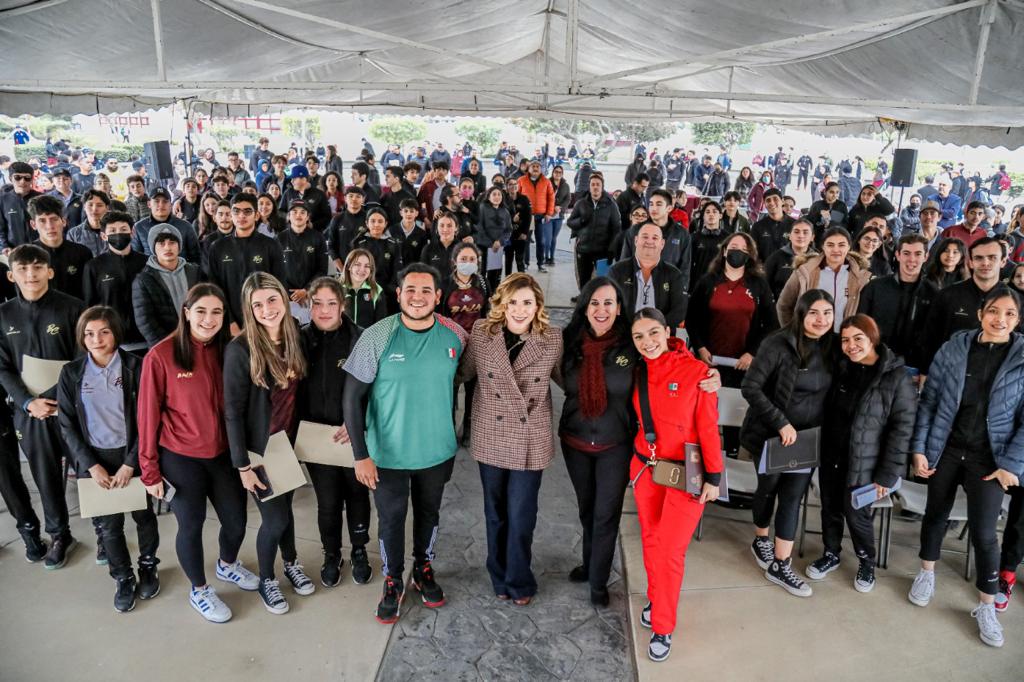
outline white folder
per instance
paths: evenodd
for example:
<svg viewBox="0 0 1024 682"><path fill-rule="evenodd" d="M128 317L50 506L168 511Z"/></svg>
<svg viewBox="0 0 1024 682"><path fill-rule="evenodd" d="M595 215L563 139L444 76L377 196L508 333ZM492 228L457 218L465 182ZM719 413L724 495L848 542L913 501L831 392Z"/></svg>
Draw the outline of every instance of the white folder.
<svg viewBox="0 0 1024 682"><path fill-rule="evenodd" d="M285 432L280 431L270 436L263 457L251 451L249 453L252 466L264 466L268 478L273 490L273 494L260 500L264 502L296 489L306 484L305 475Z"/></svg>
<svg viewBox="0 0 1024 682"><path fill-rule="evenodd" d="M105 489L99 486L93 478L81 478L77 479L80 513L83 518L88 518L129 512L145 509L147 505L147 494L140 477L133 477L126 487Z"/></svg>
<svg viewBox="0 0 1024 682"><path fill-rule="evenodd" d="M37 397L57 385L61 370L67 361L39 359L29 355L23 355L21 378L26 387L32 395Z"/></svg>
<svg viewBox="0 0 1024 682"><path fill-rule="evenodd" d="M723 387L717 391L718 399L719 425L726 426L741 427L743 422L744 418L749 405L742 395L740 389Z"/></svg>
<svg viewBox="0 0 1024 682"><path fill-rule="evenodd" d="M334 442L333 437L340 427L308 421L300 421L295 447L295 453L298 460L303 462L337 466L354 467L353 451L350 443L340 443Z"/></svg>

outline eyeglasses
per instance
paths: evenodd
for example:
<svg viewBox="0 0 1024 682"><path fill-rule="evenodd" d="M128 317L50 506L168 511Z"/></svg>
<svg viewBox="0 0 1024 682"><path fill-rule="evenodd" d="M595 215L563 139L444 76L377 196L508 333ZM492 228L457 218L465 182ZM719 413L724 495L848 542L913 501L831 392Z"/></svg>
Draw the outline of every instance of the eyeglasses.
<svg viewBox="0 0 1024 682"><path fill-rule="evenodd" d="M876 238L866 238L866 237L861 240L863 242L869 243L867 244L877 245L881 244L881 240L880 240Z"/></svg>
<svg viewBox="0 0 1024 682"><path fill-rule="evenodd" d="M250 216L255 214L255 210L251 208L237 208L233 207L231 210L232 215L239 215Z"/></svg>
<svg viewBox="0 0 1024 682"><path fill-rule="evenodd" d="M14 174L10 177L12 177L12 181L23 181L27 182L32 180L32 175L20 174Z"/></svg>

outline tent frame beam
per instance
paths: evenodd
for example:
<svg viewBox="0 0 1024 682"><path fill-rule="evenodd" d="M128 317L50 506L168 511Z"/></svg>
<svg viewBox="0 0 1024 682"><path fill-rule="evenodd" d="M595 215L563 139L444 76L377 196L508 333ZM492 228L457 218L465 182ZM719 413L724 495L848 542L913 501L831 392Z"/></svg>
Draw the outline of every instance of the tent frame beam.
<svg viewBox="0 0 1024 682"><path fill-rule="evenodd" d="M565 63L568 67L568 83L570 92L576 91L580 87L578 62L579 50L579 0L568 0L565 57Z"/></svg>
<svg viewBox="0 0 1024 682"><path fill-rule="evenodd" d="M986 6L982 9L980 23L980 30L972 81L969 97L969 104L973 105L977 104L983 69L985 64L991 28L995 20L996 0L990 0Z"/></svg>
<svg viewBox="0 0 1024 682"><path fill-rule="evenodd" d="M158 79L162 80L166 80L167 76L164 55L164 43L162 31L162 27L160 7L160 0L150 0L155 48L156 66L156 74Z"/></svg>

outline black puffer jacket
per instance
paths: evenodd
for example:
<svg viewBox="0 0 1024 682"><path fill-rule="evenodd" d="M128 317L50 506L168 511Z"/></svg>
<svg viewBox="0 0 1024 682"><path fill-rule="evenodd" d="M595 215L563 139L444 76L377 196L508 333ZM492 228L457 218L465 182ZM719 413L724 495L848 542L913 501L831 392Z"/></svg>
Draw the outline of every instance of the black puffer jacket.
<svg viewBox="0 0 1024 682"><path fill-rule="evenodd" d="M566 223L577 241L576 248L577 253L604 258L609 254L614 237L621 232L621 222L618 207L606 192L596 204L588 193L577 201Z"/></svg>
<svg viewBox="0 0 1024 682"><path fill-rule="evenodd" d="M742 382L741 391L749 406L741 430L740 443L755 456L759 456L764 443L767 439L778 435L779 430L791 422L788 413L798 374L801 370L801 362L796 339L788 329L783 329L766 337L760 346L757 353ZM833 357L824 357L824 365L827 369L833 366Z"/></svg>
<svg viewBox="0 0 1024 682"><path fill-rule="evenodd" d="M910 439L913 431L917 402L917 393L906 372L904 361L884 345L880 345L877 350L879 357L874 375L860 399L850 427L847 479L848 488L858 487L874 483L890 489L905 472ZM827 411L834 409L836 388L841 385L843 375L850 369L850 361L845 358L839 361L833 388L829 395Z"/></svg>

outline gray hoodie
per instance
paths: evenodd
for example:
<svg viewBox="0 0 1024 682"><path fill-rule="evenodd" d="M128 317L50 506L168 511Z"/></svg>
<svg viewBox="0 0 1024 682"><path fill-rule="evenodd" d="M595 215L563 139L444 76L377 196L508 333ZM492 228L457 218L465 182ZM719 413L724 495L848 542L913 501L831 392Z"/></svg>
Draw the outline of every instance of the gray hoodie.
<svg viewBox="0 0 1024 682"><path fill-rule="evenodd" d="M155 256L149 256L146 267L154 269L161 277L161 280L169 293L176 309L180 310L184 303L188 290L188 284L185 269L186 261L182 258L178 258L177 267L173 270L167 270L160 264Z"/></svg>

